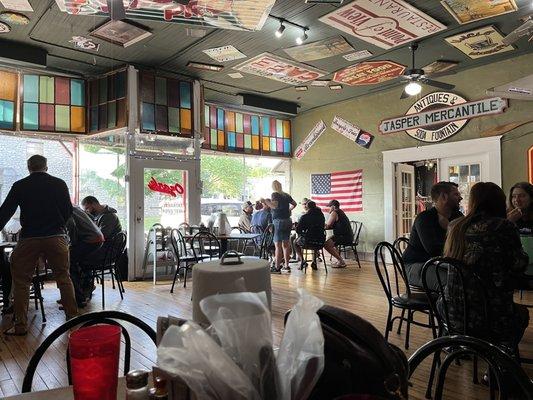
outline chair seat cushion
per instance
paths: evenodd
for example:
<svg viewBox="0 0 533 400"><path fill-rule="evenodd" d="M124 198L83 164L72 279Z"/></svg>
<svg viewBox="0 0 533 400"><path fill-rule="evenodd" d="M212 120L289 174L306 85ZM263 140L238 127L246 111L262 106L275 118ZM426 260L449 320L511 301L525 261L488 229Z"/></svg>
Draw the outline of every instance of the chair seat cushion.
<svg viewBox="0 0 533 400"><path fill-rule="evenodd" d="M429 309L429 302L427 297L425 293L411 293L409 297L406 293L392 298L392 305L402 308L407 308L411 309L424 310Z"/></svg>

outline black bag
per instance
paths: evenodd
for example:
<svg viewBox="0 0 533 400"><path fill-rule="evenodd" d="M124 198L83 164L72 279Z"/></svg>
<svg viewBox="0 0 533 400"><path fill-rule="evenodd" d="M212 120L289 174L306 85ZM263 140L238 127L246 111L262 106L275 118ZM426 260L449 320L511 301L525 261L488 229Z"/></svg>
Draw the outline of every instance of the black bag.
<svg viewBox="0 0 533 400"><path fill-rule="evenodd" d="M349 394L365 394L385 399L396 400L408 399L408 366L407 359L402 350L391 344L387 343L379 331L367 321L356 315L345 310L330 306L323 306L317 313L321 321L325 342L324 346L325 364L323 372L309 398L311 400L321 400L332 399Z"/></svg>

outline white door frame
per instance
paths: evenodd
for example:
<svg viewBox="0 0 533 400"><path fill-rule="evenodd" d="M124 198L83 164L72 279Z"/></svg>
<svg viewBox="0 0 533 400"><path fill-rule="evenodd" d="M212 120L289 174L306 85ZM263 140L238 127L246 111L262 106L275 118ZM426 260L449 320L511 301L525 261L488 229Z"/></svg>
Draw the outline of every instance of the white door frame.
<svg viewBox="0 0 533 400"><path fill-rule="evenodd" d="M395 239L394 234L394 192L395 188L394 179L394 164L413 161L421 161L431 159L444 159L444 158L484 154L488 154L488 180L501 186L501 136L496 136L492 137L453 142L387 151L383 151L384 203L384 226L385 240L391 242Z"/></svg>

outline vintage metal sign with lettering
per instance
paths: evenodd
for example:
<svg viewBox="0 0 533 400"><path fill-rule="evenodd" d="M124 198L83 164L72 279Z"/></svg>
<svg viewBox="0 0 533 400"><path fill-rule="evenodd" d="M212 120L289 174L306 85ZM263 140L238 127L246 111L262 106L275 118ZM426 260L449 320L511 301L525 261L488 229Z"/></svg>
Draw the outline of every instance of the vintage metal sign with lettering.
<svg viewBox="0 0 533 400"><path fill-rule="evenodd" d="M322 22L367 42L385 49L389 49L438 32L447 29L444 25L402 0L356 0L318 19Z"/></svg>
<svg viewBox="0 0 533 400"><path fill-rule="evenodd" d="M335 116L331 124L331 128L362 147L369 148L374 138L375 137L371 134L362 130L362 129L355 125L337 116Z"/></svg>
<svg viewBox="0 0 533 400"><path fill-rule="evenodd" d="M351 86L377 84L397 77L403 74L406 68L405 66L388 60L384 60L382 61L371 61L363 62L345 68L335 72L333 80L340 83L344 83Z"/></svg>
<svg viewBox="0 0 533 400"><path fill-rule="evenodd" d="M323 120L320 120L313 128L308 135L304 140L297 148L294 153L295 158L299 160L304 156L309 149L318 139L322 133L326 130L326 126Z"/></svg>
<svg viewBox="0 0 533 400"><path fill-rule="evenodd" d="M452 93L442 92L435 92L433 97L428 99L424 102L420 103L424 98L420 100L412 106L406 115L398 117L383 120L379 126L379 130L382 134L386 134L403 131L409 131L410 136L425 142L438 142L446 139L454 135L463 127L467 120L487 115L503 113L507 106L507 101L499 97L486 98L475 101L467 102L462 98ZM446 103L454 101L453 105L446 106ZM432 101L440 101L440 103L432 103ZM431 127L431 129L424 129L427 127Z"/></svg>

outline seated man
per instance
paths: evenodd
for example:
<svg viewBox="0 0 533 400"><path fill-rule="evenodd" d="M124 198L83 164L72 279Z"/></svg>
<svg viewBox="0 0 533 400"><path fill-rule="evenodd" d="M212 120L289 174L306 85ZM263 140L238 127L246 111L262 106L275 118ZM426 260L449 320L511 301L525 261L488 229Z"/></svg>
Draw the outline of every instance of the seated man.
<svg viewBox="0 0 533 400"><path fill-rule="evenodd" d="M294 244L295 250L301 262L300 269L304 268L306 263L303 257L302 248L309 244L318 243L325 243L325 236L324 232L325 218L321 210L317 207L315 202L309 200L306 204L307 212L300 217L296 227L296 231L299 235ZM316 262L312 262L313 269L316 269ZM317 257L315 253L313 257Z"/></svg>
<svg viewBox="0 0 533 400"><path fill-rule="evenodd" d="M258 201L255 206L256 212L252 215L251 222L251 227L258 226L260 227L262 232L264 232L268 225L268 224L272 223L272 217L270 207L265 203Z"/></svg>
<svg viewBox="0 0 533 400"><path fill-rule="evenodd" d="M104 241L104 237L101 231L87 214L78 207L74 207L72 216L67 221L66 227L70 241L70 274L74 287L77 305L80 309L86 306L86 298L81 286L81 273L79 263L90 258L92 254L97 252L101 247Z"/></svg>
<svg viewBox="0 0 533 400"><path fill-rule="evenodd" d="M341 210L339 201L335 200L331 200L328 205L330 209L330 215L326 224L326 229L333 229L333 236L327 240L324 247L331 255L337 259L337 263L332 265L333 268L343 268L347 266L336 247L339 245L351 245L353 241L353 233L350 222L344 211Z"/></svg>
<svg viewBox="0 0 533 400"><path fill-rule="evenodd" d="M108 249L111 245L114 238L122 229L120 222L117 215L117 211L107 205L103 205L93 196L86 196L81 203L83 208L91 217L103 235L105 240L102 246L95 252L91 254L91 256L84 259L82 264L86 265L97 266L103 262ZM86 294L87 298L93 287L90 281L86 279L82 279L81 285Z"/></svg>
<svg viewBox="0 0 533 400"><path fill-rule="evenodd" d="M241 216L238 222L238 227L242 229L242 230L246 232L250 232L251 230L251 224L253 209L251 201L247 201L243 203Z"/></svg>
<svg viewBox="0 0 533 400"><path fill-rule="evenodd" d="M403 255L403 260L405 265L408 283L413 286L422 287L421 273L423 265L431 258L442 255L446 238L446 232L450 221L462 216L459 207L462 198L458 190L458 185L451 182L440 182L431 187L431 198L434 203L434 207L417 215L413 224L409 239L409 243ZM437 281L436 275L428 271L427 280L430 287L436 287Z"/></svg>

